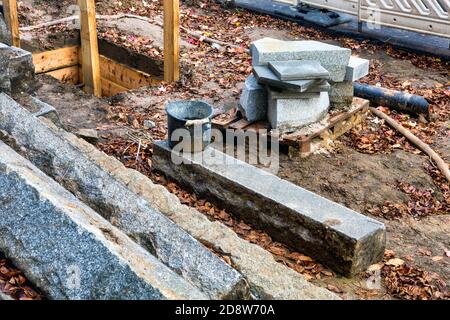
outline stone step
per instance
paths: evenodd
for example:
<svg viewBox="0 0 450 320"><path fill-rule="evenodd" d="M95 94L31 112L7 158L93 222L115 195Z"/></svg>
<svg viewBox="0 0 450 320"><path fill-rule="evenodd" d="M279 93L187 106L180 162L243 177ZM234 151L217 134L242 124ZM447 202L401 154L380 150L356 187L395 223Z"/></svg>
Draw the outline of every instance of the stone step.
<svg viewBox="0 0 450 320"><path fill-rule="evenodd" d="M275 239L311 256L338 272L348 276L352 276L366 269L370 265L383 259L386 237L385 225L381 223L297 186L265 171L231 157L213 148L209 148L203 153L181 155L171 151L166 142L156 142L154 146L153 165L154 169L162 172L169 177L222 207L229 210L248 223L267 232Z"/></svg>
<svg viewBox="0 0 450 320"><path fill-rule="evenodd" d="M17 153L0 141L0 248L49 299L206 299L206 295L171 270L91 209Z"/></svg>
<svg viewBox="0 0 450 320"><path fill-rule="evenodd" d="M152 205L128 189L124 183L117 180L91 161L59 136L54 133L43 123L6 95L0 93L0 129L6 132L22 150L23 154L33 163L88 205L153 254L170 268L198 287L212 299L241 298L248 297L248 286L241 275L175 224Z"/></svg>

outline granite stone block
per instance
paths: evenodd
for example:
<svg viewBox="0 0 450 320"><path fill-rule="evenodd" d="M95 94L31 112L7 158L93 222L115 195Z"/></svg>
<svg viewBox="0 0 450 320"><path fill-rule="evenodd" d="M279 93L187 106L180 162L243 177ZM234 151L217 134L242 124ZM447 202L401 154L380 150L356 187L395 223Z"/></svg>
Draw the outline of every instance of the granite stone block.
<svg viewBox="0 0 450 320"><path fill-rule="evenodd" d="M155 169L163 172L176 181L203 197L238 215L237 217L250 222L256 227L266 230L273 239L289 244L293 248L307 254L340 273L349 276L362 272L369 266L382 260L386 243L386 230L384 224L331 201L258 168L233 158L215 149L206 149L198 159L181 155L171 151L166 142L155 142L154 147L153 163ZM183 160L177 158L182 156Z"/></svg>
<svg viewBox="0 0 450 320"><path fill-rule="evenodd" d="M344 80L351 55L351 49L343 48L325 43L316 41L285 41L269 38L264 38L252 43L251 49L254 66L263 66L273 61L306 60L314 60L319 62L326 70L330 72L331 80L336 82Z"/></svg>
<svg viewBox="0 0 450 320"><path fill-rule="evenodd" d="M206 295L174 272L91 209L29 162L0 141L0 249L11 259L49 299L101 299L115 300L126 299L206 299Z"/></svg>
<svg viewBox="0 0 450 320"><path fill-rule="evenodd" d="M270 86L276 87L282 89L291 90L301 92L305 92L314 87L320 85L325 84L326 80L299 80L283 81L278 78L267 66L254 66L254 74L259 84L264 84Z"/></svg>
<svg viewBox="0 0 450 320"><path fill-rule="evenodd" d="M353 102L354 94L353 82L349 81L345 81L343 82L331 83L330 100L331 105L332 109L337 110L344 110L349 108Z"/></svg>
<svg viewBox="0 0 450 320"><path fill-rule="evenodd" d="M346 75L345 77L345 81L356 81L364 77L369 74L370 62L369 60L363 59L358 57L352 56L350 59L349 64L347 67Z"/></svg>
<svg viewBox="0 0 450 320"><path fill-rule="evenodd" d="M254 75L250 75L245 82L244 90L241 96L240 101L239 109L245 117L249 122L254 122L266 119L267 115L267 108L268 102L267 93L267 89L265 86L258 84L258 83Z"/></svg>
<svg viewBox="0 0 450 320"><path fill-rule="evenodd" d="M281 80L298 80L321 79L329 79L330 73L326 69L321 66L319 62L312 60L292 60L288 61L281 61L269 62L269 67L277 76Z"/></svg>

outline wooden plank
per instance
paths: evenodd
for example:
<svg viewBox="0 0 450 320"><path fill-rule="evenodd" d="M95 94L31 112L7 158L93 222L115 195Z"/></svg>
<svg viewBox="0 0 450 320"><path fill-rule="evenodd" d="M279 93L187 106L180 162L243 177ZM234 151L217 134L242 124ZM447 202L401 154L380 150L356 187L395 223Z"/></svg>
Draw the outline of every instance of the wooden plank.
<svg viewBox="0 0 450 320"><path fill-rule="evenodd" d="M83 81L85 90L87 93L91 93L100 98L102 94L102 85L100 71L100 63L98 47L97 30L96 21L95 4L95 0L78 0L80 11L81 33L80 31L81 43L81 48L83 59L82 67L83 71Z"/></svg>
<svg viewBox="0 0 450 320"><path fill-rule="evenodd" d="M174 82L180 79L179 61L180 47L180 38L179 29L180 25L179 18L179 0L164 0L164 78L166 82Z"/></svg>
<svg viewBox="0 0 450 320"><path fill-rule="evenodd" d="M80 47L74 46L72 47L61 48L55 50L38 53L33 53L33 62L35 66L35 70L37 74L41 73L45 73L50 71L57 70L63 68L75 66L79 64L79 57L78 53Z"/></svg>
<svg viewBox="0 0 450 320"><path fill-rule="evenodd" d="M225 112L218 114L213 118L212 123L215 127L221 129L225 129L231 124L243 118L239 115L238 117L238 111L235 107Z"/></svg>
<svg viewBox="0 0 450 320"><path fill-rule="evenodd" d="M45 73L59 80L64 83L78 84L79 82L79 66L78 65L74 66L73 66Z"/></svg>
<svg viewBox="0 0 450 320"><path fill-rule="evenodd" d="M245 130L247 131L251 131L259 133L262 131L266 133L270 130L271 127L269 123L267 122L262 121L258 121L258 122L253 123L246 127Z"/></svg>
<svg viewBox="0 0 450 320"><path fill-rule="evenodd" d="M3 0L3 7L6 23L9 28L10 31L12 36L12 45L16 47L20 47L20 39L19 24L17 8L17 1L15 0Z"/></svg>
<svg viewBox="0 0 450 320"><path fill-rule="evenodd" d="M228 128L238 130L242 130L244 129L251 124L250 122L245 119L241 119L237 121L228 126Z"/></svg>
<svg viewBox="0 0 450 320"><path fill-rule="evenodd" d="M128 90L128 89L117 84L113 82L103 78L101 80L102 90L103 96L108 97L113 96L122 92L124 92Z"/></svg>
<svg viewBox="0 0 450 320"><path fill-rule="evenodd" d="M149 75L114 61L104 56L100 56L100 63L101 77L108 80L120 85L121 86L130 89L136 89L142 87L155 85L159 82L153 78Z"/></svg>

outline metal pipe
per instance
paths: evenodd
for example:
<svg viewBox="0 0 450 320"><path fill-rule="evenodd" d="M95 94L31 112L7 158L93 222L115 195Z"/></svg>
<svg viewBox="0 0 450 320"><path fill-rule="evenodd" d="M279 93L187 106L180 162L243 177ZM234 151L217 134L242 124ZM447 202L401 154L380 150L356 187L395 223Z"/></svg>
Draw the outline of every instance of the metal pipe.
<svg viewBox="0 0 450 320"><path fill-rule="evenodd" d="M411 94L399 91L377 87L365 84L354 83L354 95L371 101L373 105L388 107L399 111L416 114L429 114L429 103L421 96Z"/></svg>

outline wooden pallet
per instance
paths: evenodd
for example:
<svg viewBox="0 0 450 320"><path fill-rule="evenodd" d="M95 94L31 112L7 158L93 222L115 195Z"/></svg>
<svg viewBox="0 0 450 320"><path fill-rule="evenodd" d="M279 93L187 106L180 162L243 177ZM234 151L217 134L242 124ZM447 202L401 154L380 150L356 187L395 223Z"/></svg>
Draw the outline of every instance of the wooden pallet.
<svg viewBox="0 0 450 320"><path fill-rule="evenodd" d="M291 156L297 155L302 156L308 156L313 150L313 145L318 144L324 145L335 140L355 127L365 119L369 109L369 101L355 97L352 105L349 111L340 113L332 116L327 122L320 126L313 132L304 133L305 130L299 130L295 132L287 134L282 134L279 138L279 142L281 146L285 146ZM259 134L262 131L265 135L270 129L270 123L262 121L251 123L244 118L235 108L227 112L216 114L212 122L214 127L223 131L228 129L245 132L249 131L253 131Z"/></svg>

